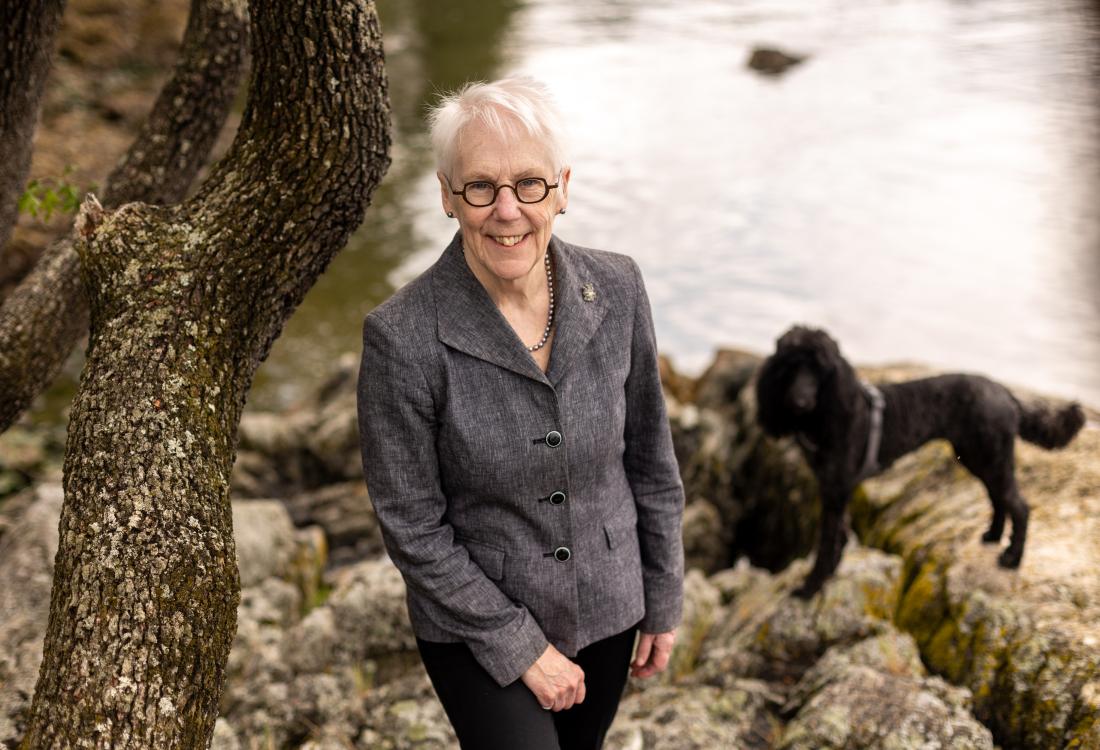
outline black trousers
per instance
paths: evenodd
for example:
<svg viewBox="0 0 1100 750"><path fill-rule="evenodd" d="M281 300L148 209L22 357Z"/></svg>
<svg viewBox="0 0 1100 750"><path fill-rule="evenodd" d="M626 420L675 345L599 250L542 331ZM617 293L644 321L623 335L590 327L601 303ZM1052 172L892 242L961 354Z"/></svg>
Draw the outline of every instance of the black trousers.
<svg viewBox="0 0 1100 750"><path fill-rule="evenodd" d="M464 643L438 643L416 639L421 657L435 690L458 737L462 750L599 750L615 715L627 680L637 626L580 649L574 661L584 670L586 694L583 702L560 712L542 709L531 690L519 679L502 689L480 665Z"/></svg>

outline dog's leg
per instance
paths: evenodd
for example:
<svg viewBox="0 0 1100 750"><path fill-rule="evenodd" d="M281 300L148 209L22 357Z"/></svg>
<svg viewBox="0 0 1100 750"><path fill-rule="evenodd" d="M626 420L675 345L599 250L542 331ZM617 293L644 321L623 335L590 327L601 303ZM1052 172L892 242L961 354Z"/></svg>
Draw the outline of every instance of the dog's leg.
<svg viewBox="0 0 1100 750"><path fill-rule="evenodd" d="M1006 512L1004 471L997 463L993 456L983 455L984 451L977 451L956 446L956 451L962 464L974 475L980 479L985 487L992 506L992 518L988 529L980 536L983 543L992 544L999 543L1003 535L1006 517Z"/></svg>
<svg viewBox="0 0 1100 750"><path fill-rule="evenodd" d="M998 563L1001 567L1010 568L1018 568L1021 562L1026 540L1028 521L1030 512L1027 503L1020 494L1016 485L1015 478L1011 477L1009 491L1006 495L1009 514L1012 520L1012 529L1009 546L1002 552L998 559Z"/></svg>
<svg viewBox="0 0 1100 750"><path fill-rule="evenodd" d="M838 531L834 538L833 554L828 571L829 577L835 572L842 558L843 553L849 538L849 534L850 530L846 512L841 511L838 527Z"/></svg>
<svg viewBox="0 0 1100 750"><path fill-rule="evenodd" d="M999 556L998 563L1001 567L1016 568L1020 564L1026 539L1029 511L1027 504L1020 494L1016 481L1013 448L1014 436L1005 432L995 440L987 441L980 449L977 445L959 446L960 459L966 468L983 482L993 507L993 515L990 527L982 537L985 542L998 542L1003 533L1006 516L1012 519L1012 531L1009 545Z"/></svg>
<svg viewBox="0 0 1100 750"><path fill-rule="evenodd" d="M843 548L845 539L839 538L842 534L846 537L842 528L843 510L832 507L830 503L825 503L821 521L818 547L813 567L800 587L793 592L795 596L801 599L809 599L820 590L824 583L831 575L839 563L840 554Z"/></svg>

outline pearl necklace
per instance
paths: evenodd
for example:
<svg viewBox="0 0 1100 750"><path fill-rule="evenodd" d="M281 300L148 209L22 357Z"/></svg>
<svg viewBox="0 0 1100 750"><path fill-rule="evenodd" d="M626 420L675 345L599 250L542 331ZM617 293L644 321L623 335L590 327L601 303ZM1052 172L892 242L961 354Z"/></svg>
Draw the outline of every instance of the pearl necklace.
<svg viewBox="0 0 1100 750"><path fill-rule="evenodd" d="M528 352L534 352L542 348L546 343L550 334L554 318L554 291L549 248L548 247L544 255L545 261L545 268L547 277L549 298L547 322L543 333L540 339L536 344L527 347Z"/></svg>

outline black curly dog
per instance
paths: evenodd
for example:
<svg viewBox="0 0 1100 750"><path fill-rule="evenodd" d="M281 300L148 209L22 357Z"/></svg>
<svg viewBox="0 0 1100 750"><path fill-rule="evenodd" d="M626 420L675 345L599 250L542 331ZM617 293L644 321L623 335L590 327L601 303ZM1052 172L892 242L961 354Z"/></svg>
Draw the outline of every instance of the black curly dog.
<svg viewBox="0 0 1100 750"><path fill-rule="evenodd" d="M1077 402L1060 409L1022 405L1007 388L983 376L951 374L874 387L862 382L840 352L837 343L823 330L795 326L778 339L776 352L765 360L757 377L758 422L773 437L794 435L818 481L822 502L819 546L813 568L795 595L809 599L836 570L847 538L845 515L847 502L860 481L882 471L901 456L938 437L950 441L960 462L985 485L993 508L992 521L982 540L988 544L1001 541L1007 512L1013 522L1010 543L997 560L1002 567L1015 568L1020 565L1026 538L1029 508L1018 489L1014 471L1014 440L1016 436L1047 449L1063 448L1085 424L1084 412Z"/></svg>

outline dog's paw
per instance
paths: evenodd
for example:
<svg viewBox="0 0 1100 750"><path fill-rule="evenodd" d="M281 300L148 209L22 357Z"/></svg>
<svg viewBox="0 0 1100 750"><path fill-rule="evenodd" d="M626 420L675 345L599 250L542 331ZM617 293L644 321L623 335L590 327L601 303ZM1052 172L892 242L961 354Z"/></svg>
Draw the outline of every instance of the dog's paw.
<svg viewBox="0 0 1100 750"><path fill-rule="evenodd" d="M982 534L981 541L986 544L992 544L999 543L1003 534L1003 530L997 531L993 529L989 529Z"/></svg>
<svg viewBox="0 0 1100 750"><path fill-rule="evenodd" d="M1002 551L998 559L998 565L1003 568L1011 569L1015 569L1019 567L1022 559L1022 550L1014 550L1011 546Z"/></svg>

